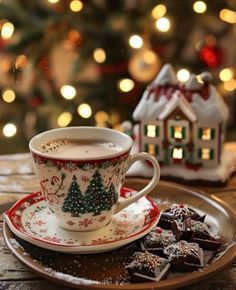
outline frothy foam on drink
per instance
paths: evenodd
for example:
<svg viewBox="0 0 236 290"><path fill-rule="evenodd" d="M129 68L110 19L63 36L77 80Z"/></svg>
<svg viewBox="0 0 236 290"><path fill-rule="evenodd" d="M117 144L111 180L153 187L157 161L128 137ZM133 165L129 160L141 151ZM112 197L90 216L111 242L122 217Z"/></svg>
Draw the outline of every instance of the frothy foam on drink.
<svg viewBox="0 0 236 290"><path fill-rule="evenodd" d="M77 158L82 157L99 157L114 153L123 150L121 146L115 143L111 142L100 141L94 140L88 140L82 141L84 140L68 139L59 139L53 140L48 142L44 144L39 148L42 153L49 154L59 157Z"/></svg>

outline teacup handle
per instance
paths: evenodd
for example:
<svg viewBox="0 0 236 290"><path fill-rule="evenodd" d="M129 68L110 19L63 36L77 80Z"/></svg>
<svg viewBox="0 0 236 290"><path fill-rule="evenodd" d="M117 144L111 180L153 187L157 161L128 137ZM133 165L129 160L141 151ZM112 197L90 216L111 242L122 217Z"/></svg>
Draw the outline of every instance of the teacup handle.
<svg viewBox="0 0 236 290"><path fill-rule="evenodd" d="M158 182L160 178L160 168L158 163L156 159L151 155L147 153L143 152L140 153L132 154L129 162L127 170L130 168L133 163L137 161L144 160L148 161L152 164L153 168L154 169L152 178L148 184L142 189L133 196L128 198L124 198L120 197L118 201L118 203L114 211L114 215L115 214L119 212L142 197L147 195L148 194L154 189Z"/></svg>

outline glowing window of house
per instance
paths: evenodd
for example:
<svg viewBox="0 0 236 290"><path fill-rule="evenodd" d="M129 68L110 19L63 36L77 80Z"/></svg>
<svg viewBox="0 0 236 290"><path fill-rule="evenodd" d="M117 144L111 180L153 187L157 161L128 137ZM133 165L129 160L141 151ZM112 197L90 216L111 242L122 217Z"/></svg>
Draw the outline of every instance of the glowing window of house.
<svg viewBox="0 0 236 290"><path fill-rule="evenodd" d="M174 148L173 151L172 155L173 159L182 159L183 157L183 148Z"/></svg>
<svg viewBox="0 0 236 290"><path fill-rule="evenodd" d="M199 139L204 140L213 140L215 137L215 129L213 128L199 128L198 135L199 135Z"/></svg>
<svg viewBox="0 0 236 290"><path fill-rule="evenodd" d="M211 138L211 129L209 128L202 128L202 140L210 140Z"/></svg>
<svg viewBox="0 0 236 290"><path fill-rule="evenodd" d="M149 124L150 125L145 125L145 135L149 137L157 137L158 135L158 126Z"/></svg>
<svg viewBox="0 0 236 290"><path fill-rule="evenodd" d="M174 138L177 139L182 139L183 137L182 131L184 131L181 129L184 129L180 126L175 126L174 129Z"/></svg>
<svg viewBox="0 0 236 290"><path fill-rule="evenodd" d="M171 126L170 131L170 133L171 137L178 140L185 139L186 135L186 128L181 126Z"/></svg>
<svg viewBox="0 0 236 290"><path fill-rule="evenodd" d="M201 159L205 160L209 160L211 156L210 155L210 149L208 148L202 148L201 151Z"/></svg>
<svg viewBox="0 0 236 290"><path fill-rule="evenodd" d="M157 155L158 155L158 145L154 144L145 144L145 151L149 153L154 156Z"/></svg>

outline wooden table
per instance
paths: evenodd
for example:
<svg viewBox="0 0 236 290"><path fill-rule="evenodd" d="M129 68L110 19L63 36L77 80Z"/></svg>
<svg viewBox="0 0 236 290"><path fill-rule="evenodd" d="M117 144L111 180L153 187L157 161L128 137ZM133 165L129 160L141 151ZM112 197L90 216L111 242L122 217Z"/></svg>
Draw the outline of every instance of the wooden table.
<svg viewBox="0 0 236 290"><path fill-rule="evenodd" d="M20 289L27 290L31 289L38 290L43 290L48 289L52 290L56 289L60 290L69 289L68 287L52 283L39 277L35 274L31 272L29 268L20 263L11 253L5 245L2 233L2 218L1 213L7 209L10 205L27 193L30 193L39 190L37 179L35 175L29 154L18 154L14 155L4 155L0 156L0 289ZM212 289L219 290L232 290L236 289L236 261L219 274L206 281L183 288L185 290L204 290ZM214 188L200 187L208 193L213 193L227 203L236 210L236 175L229 182L226 187L220 188Z"/></svg>

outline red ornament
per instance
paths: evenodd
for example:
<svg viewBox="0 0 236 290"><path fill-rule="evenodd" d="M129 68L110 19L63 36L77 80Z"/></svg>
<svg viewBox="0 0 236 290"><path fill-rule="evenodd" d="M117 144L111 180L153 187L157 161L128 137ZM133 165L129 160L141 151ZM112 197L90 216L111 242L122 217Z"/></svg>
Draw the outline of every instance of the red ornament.
<svg viewBox="0 0 236 290"><path fill-rule="evenodd" d="M162 229L159 227L157 227L156 230L157 233L161 234L162 233Z"/></svg>
<svg viewBox="0 0 236 290"><path fill-rule="evenodd" d="M205 45L200 49L199 56L202 62L208 66L210 68L215 68L219 66L223 61L224 56L223 55L223 51L219 48L216 46L212 44L209 44Z"/></svg>

